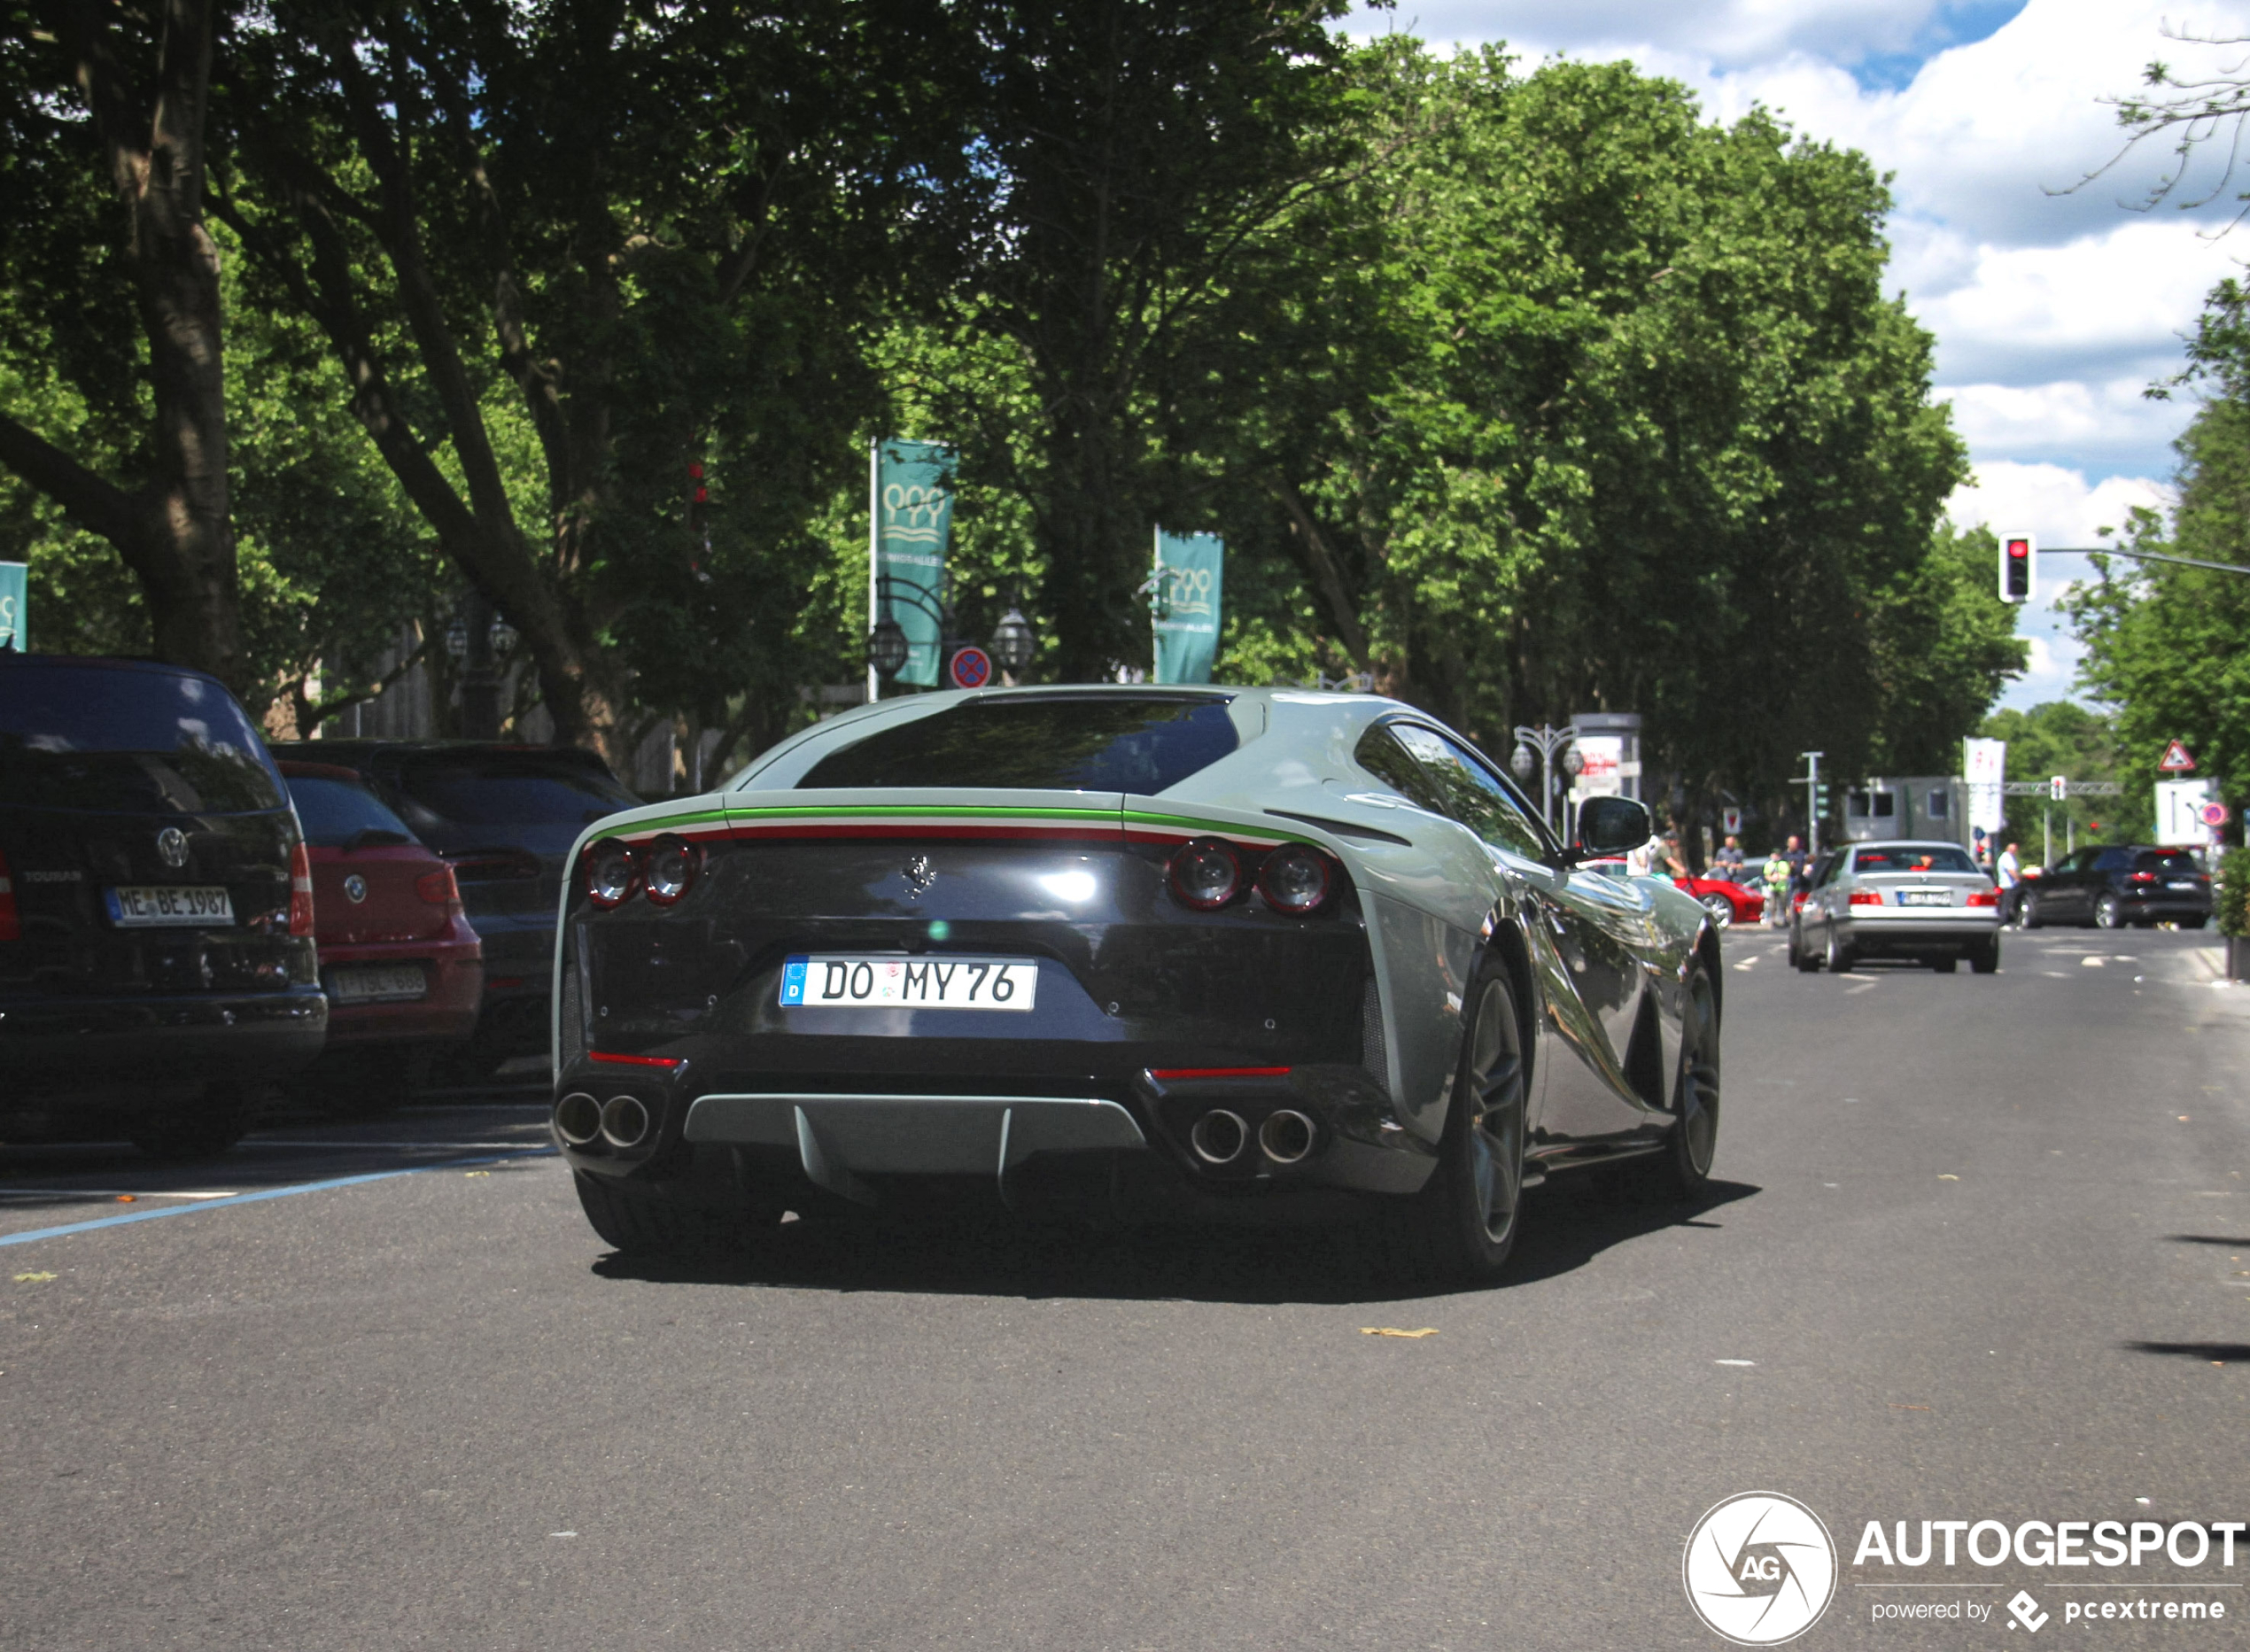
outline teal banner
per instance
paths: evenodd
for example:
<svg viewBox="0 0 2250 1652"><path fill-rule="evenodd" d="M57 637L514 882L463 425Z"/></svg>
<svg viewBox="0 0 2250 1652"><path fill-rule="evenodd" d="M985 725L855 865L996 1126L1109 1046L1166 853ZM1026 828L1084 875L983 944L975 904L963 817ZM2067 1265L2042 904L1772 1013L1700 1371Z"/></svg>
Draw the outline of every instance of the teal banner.
<svg viewBox="0 0 2250 1652"><path fill-rule="evenodd" d="M886 611L903 627L908 644L906 663L894 680L898 686L937 686L956 454L947 444L888 439L878 443L873 469L874 532L871 624L879 622Z"/></svg>
<svg viewBox="0 0 2250 1652"><path fill-rule="evenodd" d="M1211 681L1221 624L1223 547L1219 536L1206 533L1179 535L1157 530L1152 595L1156 683L1197 683Z"/></svg>
<svg viewBox="0 0 2250 1652"><path fill-rule="evenodd" d="M18 652L27 652L25 630L27 593L27 563L0 562L0 650L12 649Z"/></svg>

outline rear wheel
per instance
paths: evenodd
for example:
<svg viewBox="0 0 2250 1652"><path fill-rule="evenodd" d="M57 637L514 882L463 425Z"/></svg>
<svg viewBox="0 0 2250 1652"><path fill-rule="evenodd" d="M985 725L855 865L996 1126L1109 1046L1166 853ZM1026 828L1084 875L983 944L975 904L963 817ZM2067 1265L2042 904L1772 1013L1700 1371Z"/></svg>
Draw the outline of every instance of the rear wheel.
<svg viewBox="0 0 2250 1652"><path fill-rule="evenodd" d="M1999 966L2000 944L1997 935L1992 940L1971 950L1969 956L1973 972L1979 974L1990 974L1996 973Z"/></svg>
<svg viewBox="0 0 2250 1652"><path fill-rule="evenodd" d="M2113 894L2105 894L2098 900L2093 911L2093 922L2097 927L2113 931L2124 926L2124 919L2121 901Z"/></svg>
<svg viewBox="0 0 2250 1652"><path fill-rule="evenodd" d="M2207 919L2202 914L2178 919L2179 927L2184 930L2203 930L2207 926Z"/></svg>
<svg viewBox="0 0 2250 1652"><path fill-rule="evenodd" d="M1424 1277L1462 1283L1488 1283L1501 1273L1520 1227L1527 1090L1522 1036L1513 990L1502 966L1487 958L1472 983L1462 1056L1435 1174L1403 1212L1411 1265Z"/></svg>
<svg viewBox="0 0 2250 1652"><path fill-rule="evenodd" d="M1957 973L1959 959L1956 955L1947 954L1932 959L1932 967L1937 973Z"/></svg>
<svg viewBox="0 0 2250 1652"><path fill-rule="evenodd" d="M1680 1051L1672 1108L1677 1120L1661 1152L1635 1162L1642 1190L1651 1198L1677 1198L1693 1196L1706 1185L1715 1154L1720 1104L1720 1035L1716 992L1699 961L1693 965L1684 997Z"/></svg>
<svg viewBox="0 0 2250 1652"><path fill-rule="evenodd" d="M764 1216L747 1209L726 1211L663 1198L610 1180L574 1170L574 1181L584 1214L599 1237L619 1253L632 1254L682 1254L746 1248L757 1232L778 1221L778 1212Z"/></svg>
<svg viewBox="0 0 2250 1652"><path fill-rule="evenodd" d="M1711 893L1700 897L1700 902L1709 916L1715 928L1725 929L1731 926L1734 919L1734 909L1732 902L1722 894Z"/></svg>
<svg viewBox="0 0 2250 1652"><path fill-rule="evenodd" d="M1788 948L1789 962L1801 973L1817 973L1821 966L1821 959L1804 946L1801 925L1792 924L1789 934Z"/></svg>
<svg viewBox="0 0 2250 1652"><path fill-rule="evenodd" d="M2044 927L2045 919L2041 910L2041 902L2035 893L2023 898L2021 909L2021 925L2026 930L2036 930Z"/></svg>
<svg viewBox="0 0 2250 1652"><path fill-rule="evenodd" d="M1832 921L1827 926L1825 942L1825 966L1833 973L1849 973L1853 967L1856 960L1850 948L1841 941L1835 924Z"/></svg>
<svg viewBox="0 0 2250 1652"><path fill-rule="evenodd" d="M229 1151L246 1135L267 1098L260 1088L225 1081L208 1083L194 1099L147 1111L133 1121L130 1140L146 1156L165 1162L186 1162L215 1157Z"/></svg>

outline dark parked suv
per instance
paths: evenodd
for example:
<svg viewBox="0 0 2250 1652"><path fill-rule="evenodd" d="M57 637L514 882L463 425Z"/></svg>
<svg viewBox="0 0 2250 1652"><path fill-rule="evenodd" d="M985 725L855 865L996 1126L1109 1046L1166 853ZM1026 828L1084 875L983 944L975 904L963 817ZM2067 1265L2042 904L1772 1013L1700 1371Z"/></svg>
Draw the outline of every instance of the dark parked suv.
<svg viewBox="0 0 2250 1652"><path fill-rule="evenodd" d="M483 943L484 993L475 1038L454 1066L457 1077L485 1075L511 1057L547 1051L553 943L566 855L586 824L640 803L593 753L579 749L461 741L345 740L286 743L274 748L282 759L339 766L358 772L417 837L452 865L466 911Z"/></svg>
<svg viewBox="0 0 2250 1652"><path fill-rule="evenodd" d="M218 680L194 671L146 663L18 654L0 651L0 1139L82 1139L120 1126L147 1152L188 1158L224 1150L245 1131L269 1085L309 1064L322 1048L328 1012L316 966L309 864L287 792L253 725Z"/></svg>
<svg viewBox="0 0 2250 1652"><path fill-rule="evenodd" d="M2026 928L2065 923L2114 928L2128 926L2145 927L2168 919L2188 929L2204 928L2213 910L2210 880L2187 850L2142 846L2080 848L2027 887L2022 921Z"/></svg>

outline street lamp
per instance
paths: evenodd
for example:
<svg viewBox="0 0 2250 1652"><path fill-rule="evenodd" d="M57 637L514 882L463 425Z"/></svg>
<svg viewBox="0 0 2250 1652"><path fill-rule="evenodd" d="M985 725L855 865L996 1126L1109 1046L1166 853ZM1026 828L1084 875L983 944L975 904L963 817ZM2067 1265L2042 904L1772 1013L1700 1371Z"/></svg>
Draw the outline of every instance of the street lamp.
<svg viewBox="0 0 2250 1652"><path fill-rule="evenodd" d="M1036 637L1030 625L1016 605L1012 603L992 635L990 651L1000 670L1012 679L1020 677L1030 665L1036 651Z"/></svg>
<svg viewBox="0 0 2250 1652"><path fill-rule="evenodd" d="M1554 818L1553 772L1557 754L1563 753L1563 767L1573 777L1583 769L1583 758L1573 748L1579 733L1575 725L1562 727L1519 725L1512 731L1518 744L1509 764L1519 778L1528 779L1532 764L1532 753L1536 748L1540 764L1542 785L1541 807L1542 821L1558 835L1562 835Z"/></svg>
<svg viewBox="0 0 2250 1652"><path fill-rule="evenodd" d="M882 616L870 632L867 644L869 663L886 686L893 681L906 663L909 646L904 629L888 611L887 602Z"/></svg>

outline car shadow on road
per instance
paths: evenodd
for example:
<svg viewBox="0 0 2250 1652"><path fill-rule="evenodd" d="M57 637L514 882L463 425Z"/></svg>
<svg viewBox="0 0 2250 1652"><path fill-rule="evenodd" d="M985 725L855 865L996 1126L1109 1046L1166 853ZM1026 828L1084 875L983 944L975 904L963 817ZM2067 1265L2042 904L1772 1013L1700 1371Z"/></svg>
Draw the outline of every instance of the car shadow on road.
<svg viewBox="0 0 2250 1652"><path fill-rule="evenodd" d="M1376 1303L1453 1294L1457 1287L1433 1285L1416 1278L1386 1228L1377 1222L1279 1229L1165 1226L1121 1229L1022 1221L995 1214L903 1222L868 1218L789 1221L751 1251L680 1257L612 1253L594 1263L593 1272L605 1279L862 1291L1112 1299L1215 1301L1251 1305ZM1525 1230L1500 1289L1528 1285L1581 1268L1614 1246L1673 1227L1715 1228L1708 1214L1761 1190L1747 1184L1713 1182L1693 1199L1666 1204L1634 1199L1607 1177L1580 1174L1528 1194Z"/></svg>
<svg viewBox="0 0 2250 1652"><path fill-rule="evenodd" d="M2121 1345L2126 1349L2141 1353L2189 1358L2212 1363L2228 1363L2250 1361L2250 1342L2177 1342L2132 1340Z"/></svg>

